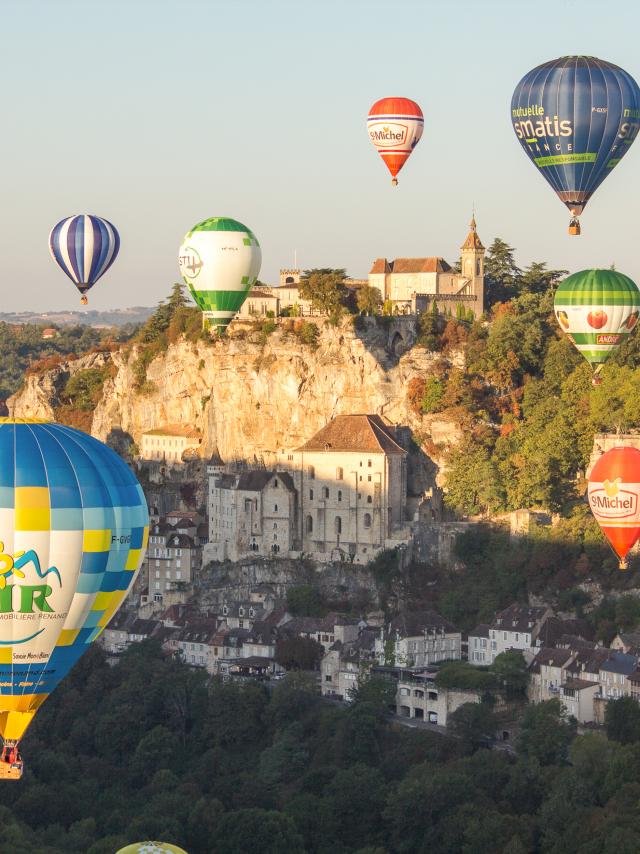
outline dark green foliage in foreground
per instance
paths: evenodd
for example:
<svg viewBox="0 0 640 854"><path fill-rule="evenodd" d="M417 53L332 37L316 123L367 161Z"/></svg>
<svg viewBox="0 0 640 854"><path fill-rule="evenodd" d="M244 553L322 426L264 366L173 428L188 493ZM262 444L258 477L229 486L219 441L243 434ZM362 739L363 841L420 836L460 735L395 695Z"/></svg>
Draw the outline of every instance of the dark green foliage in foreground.
<svg viewBox="0 0 640 854"><path fill-rule="evenodd" d="M357 693L349 709L325 702L313 693L313 681L299 673L268 692L261 685L209 682L204 673L163 658L155 643L133 646L115 668L108 667L100 650L93 649L42 709L23 746L28 769L22 782L3 784L0 811L0 851L15 854L112 854L124 843L147 838L170 840L193 854L447 854L595 854L640 851L640 744L609 741L602 735L575 736L575 730L554 701L526 711L516 758L497 751L479 750L495 726L490 706L463 706L453 720L458 739L392 725L385 714L386 696L374 685Z"/></svg>

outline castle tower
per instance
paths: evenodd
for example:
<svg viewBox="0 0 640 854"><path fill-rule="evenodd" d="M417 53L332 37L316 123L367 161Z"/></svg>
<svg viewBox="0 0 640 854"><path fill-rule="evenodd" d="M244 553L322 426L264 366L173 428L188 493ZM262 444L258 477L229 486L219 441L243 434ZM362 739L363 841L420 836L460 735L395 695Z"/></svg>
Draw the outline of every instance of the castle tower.
<svg viewBox="0 0 640 854"><path fill-rule="evenodd" d="M300 284L301 269L295 267L293 268L280 268L280 286L285 287L296 286Z"/></svg>
<svg viewBox="0 0 640 854"><path fill-rule="evenodd" d="M470 292L478 298L474 305L475 317L480 317L484 310L484 263L485 249L477 233L475 217L473 215L470 224L470 230L461 248L461 271L463 276L471 281Z"/></svg>

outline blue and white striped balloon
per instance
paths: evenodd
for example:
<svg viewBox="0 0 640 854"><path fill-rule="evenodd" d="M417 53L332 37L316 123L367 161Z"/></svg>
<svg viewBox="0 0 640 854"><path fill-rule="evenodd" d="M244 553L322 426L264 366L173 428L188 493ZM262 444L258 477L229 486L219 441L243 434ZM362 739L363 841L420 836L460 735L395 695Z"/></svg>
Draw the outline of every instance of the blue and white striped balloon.
<svg viewBox="0 0 640 854"><path fill-rule="evenodd" d="M65 274L72 280L82 295L82 303L88 302L85 294L109 268L116 259L120 244L120 237L115 227L105 219L94 215L80 214L61 220L52 230L49 237L49 244L52 257Z"/></svg>

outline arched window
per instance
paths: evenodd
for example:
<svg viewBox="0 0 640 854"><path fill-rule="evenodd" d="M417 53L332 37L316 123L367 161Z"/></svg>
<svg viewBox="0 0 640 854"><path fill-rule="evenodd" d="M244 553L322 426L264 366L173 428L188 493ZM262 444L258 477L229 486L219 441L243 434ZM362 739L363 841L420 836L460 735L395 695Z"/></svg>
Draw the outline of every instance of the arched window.
<svg viewBox="0 0 640 854"><path fill-rule="evenodd" d="M338 490L337 494L337 498L338 502L341 502L342 500L342 491L340 490Z"/></svg>
<svg viewBox="0 0 640 854"><path fill-rule="evenodd" d="M367 496L367 503L371 504L372 502L372 496L368 495L370 496Z"/></svg>
<svg viewBox="0 0 640 854"><path fill-rule="evenodd" d="M341 517L337 516L335 518L335 533L339 535L340 534L342 533L342 522Z"/></svg>
<svg viewBox="0 0 640 854"><path fill-rule="evenodd" d="M364 517L364 527L367 528L371 528L372 520L371 514L365 512Z"/></svg>
<svg viewBox="0 0 640 854"><path fill-rule="evenodd" d="M294 284L294 278L291 276L287 276L285 279L285 283L286 285L290 285Z"/></svg>
<svg viewBox="0 0 640 854"><path fill-rule="evenodd" d="M313 531L313 519L311 515L306 516L306 532L308 533L312 533Z"/></svg>

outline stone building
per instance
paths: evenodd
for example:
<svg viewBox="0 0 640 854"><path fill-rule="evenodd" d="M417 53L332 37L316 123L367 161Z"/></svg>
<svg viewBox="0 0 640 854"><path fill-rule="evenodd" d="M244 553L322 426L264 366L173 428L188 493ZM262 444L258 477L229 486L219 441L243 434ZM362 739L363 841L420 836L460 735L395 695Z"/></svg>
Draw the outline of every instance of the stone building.
<svg viewBox="0 0 640 854"><path fill-rule="evenodd" d="M399 258L392 260L381 258L376 259L369 273L369 285L378 289L384 301L392 304L394 313L415 314L430 308L435 300L440 312L450 310L455 315L458 304L466 311L471 310L476 318L482 316L484 309L484 261L485 249L477 233L475 217L470 222L470 230L461 248L461 272L458 272L441 257Z"/></svg>
<svg viewBox="0 0 640 854"><path fill-rule="evenodd" d="M398 667L426 667L439 662L450 660L460 660L462 656L462 633L442 616L430 610L399 614L387 626L380 629L375 645L376 656L380 665L391 664Z"/></svg>
<svg viewBox="0 0 640 854"><path fill-rule="evenodd" d="M142 459L162 461L167 463L178 464L190 456L197 457L202 443L202 437L199 431L187 425L165 425L159 428L142 433L140 450Z"/></svg>
<svg viewBox="0 0 640 854"><path fill-rule="evenodd" d="M286 556L297 548L297 511L296 492L290 473L259 470L239 473L209 473L209 542L206 547L206 559L222 561L227 559L235 561L243 557L260 555L264 557L279 555Z"/></svg>
<svg viewBox="0 0 640 854"><path fill-rule="evenodd" d="M299 498L299 538L304 553L312 553L316 559L332 560L346 557L356 562L366 563L381 549L404 543L406 535L402 530L406 515L407 471L407 453L396 441L393 427L377 414L338 415L303 445L294 451L284 455L283 465L289 466Z"/></svg>
<svg viewBox="0 0 640 854"><path fill-rule="evenodd" d="M191 584L202 563L202 549L193 537L183 533L172 532L169 527L157 522L150 531L149 544L141 572L146 574L148 581L148 600L156 602L165 602L167 593L178 591Z"/></svg>

